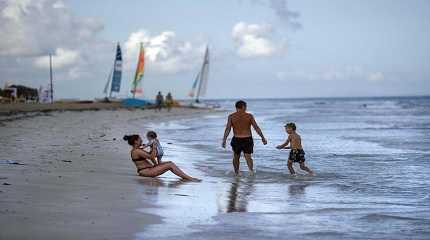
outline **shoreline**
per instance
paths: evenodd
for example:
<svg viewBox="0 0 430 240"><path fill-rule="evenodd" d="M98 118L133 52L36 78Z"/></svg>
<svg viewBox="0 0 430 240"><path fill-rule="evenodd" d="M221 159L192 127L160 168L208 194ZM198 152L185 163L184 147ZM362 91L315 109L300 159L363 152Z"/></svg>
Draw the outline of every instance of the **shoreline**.
<svg viewBox="0 0 430 240"><path fill-rule="evenodd" d="M37 103L20 103L4 104L0 104L0 126L5 124L3 122L8 122L16 120L32 118L42 116L49 116L49 114L59 112L74 112L97 111L114 111L125 110L129 111L144 110L151 110L155 109L155 106L136 107L129 107L125 106L120 102L112 102L108 103L100 102L72 102L70 103L58 102L53 104L45 103L47 104ZM171 109L197 109L187 106L176 106ZM205 111L221 111L214 109L198 109ZM163 111L166 111L166 108L163 108Z"/></svg>
<svg viewBox="0 0 430 240"><path fill-rule="evenodd" d="M0 223L1 227L0 238L11 239L48 239L52 238L71 239L127 239L134 238L136 233L141 232L149 225L163 222L161 217L150 213L143 213L137 209L158 208L150 201L145 201L143 196L158 189L159 179L143 178L136 175L136 170L128 156L129 146L121 140L124 134L132 132L142 132L150 123L168 122L176 119L193 118L216 112L212 110L181 108L174 108L172 112L137 109L133 111L122 109L111 111L104 110L91 112L54 112L29 119L5 122L1 127L0 140L1 160L11 160L24 165L0 163L0 194L1 212ZM171 180L178 180L167 175L160 180L170 185Z"/></svg>

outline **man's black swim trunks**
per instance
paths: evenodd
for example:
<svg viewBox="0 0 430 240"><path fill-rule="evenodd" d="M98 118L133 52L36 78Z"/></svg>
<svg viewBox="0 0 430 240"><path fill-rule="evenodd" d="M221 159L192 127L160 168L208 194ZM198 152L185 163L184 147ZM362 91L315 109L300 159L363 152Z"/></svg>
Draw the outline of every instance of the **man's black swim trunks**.
<svg viewBox="0 0 430 240"><path fill-rule="evenodd" d="M254 147L253 138L251 137L247 137L243 138L233 137L231 141L231 146L235 154L239 154L242 152L244 152L246 154L252 154L253 152L253 145Z"/></svg>
<svg viewBox="0 0 430 240"><path fill-rule="evenodd" d="M305 153L303 149L292 149L290 152L289 156L289 160L292 160L294 162L304 162L305 160Z"/></svg>

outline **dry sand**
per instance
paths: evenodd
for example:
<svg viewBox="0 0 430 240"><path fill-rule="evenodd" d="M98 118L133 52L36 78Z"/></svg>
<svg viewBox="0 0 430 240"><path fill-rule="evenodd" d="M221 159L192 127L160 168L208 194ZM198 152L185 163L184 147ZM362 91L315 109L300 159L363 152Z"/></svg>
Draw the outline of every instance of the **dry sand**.
<svg viewBox="0 0 430 240"><path fill-rule="evenodd" d="M154 215L139 213L136 209L151 207L151 203L142 201L141 195L147 193L149 188L160 184L159 180L138 177L128 155L128 147L121 137L127 133L143 133L143 126L152 121L163 121L187 117L194 117L206 114L210 110L182 109L175 109L170 113L151 110L131 110L121 109L113 111L59 112L45 113L36 117L20 119L1 123L0 128L0 239L133 239L136 232L142 232L148 224L160 222L160 218ZM24 165L6 164L5 160L14 161Z"/></svg>
<svg viewBox="0 0 430 240"><path fill-rule="evenodd" d="M57 102L53 104L24 103L0 104L0 115L31 112L40 112L59 111L70 110L68 111L77 110L101 110L116 109L124 107L121 102L113 102L109 103L97 102Z"/></svg>

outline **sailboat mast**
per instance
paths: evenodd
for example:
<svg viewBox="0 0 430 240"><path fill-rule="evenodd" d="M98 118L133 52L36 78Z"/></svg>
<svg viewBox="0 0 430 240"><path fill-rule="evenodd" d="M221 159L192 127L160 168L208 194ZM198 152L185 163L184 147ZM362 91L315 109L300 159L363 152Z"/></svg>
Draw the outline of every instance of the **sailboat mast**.
<svg viewBox="0 0 430 240"><path fill-rule="evenodd" d="M199 80L199 85L197 90L196 99L196 100L194 101L199 102L199 98L202 84L202 76L201 71L198 76Z"/></svg>
<svg viewBox="0 0 430 240"><path fill-rule="evenodd" d="M114 66L112 70L110 73L109 80L111 83L112 84L113 84L111 80L113 71L114 71ZM112 87L110 87L109 96L110 99L112 96ZM115 67L115 62L114 65Z"/></svg>
<svg viewBox="0 0 430 240"><path fill-rule="evenodd" d="M137 84L134 84L133 93L133 99L135 99L136 90L137 86L136 88Z"/></svg>
<svg viewBox="0 0 430 240"><path fill-rule="evenodd" d="M52 63L52 54L49 54L49 58L50 74L50 95L51 105L53 102L53 78Z"/></svg>
<svg viewBox="0 0 430 240"><path fill-rule="evenodd" d="M206 86L207 77L209 60L208 54L209 54L208 46L207 45L204 57L204 60L201 69L199 73L199 85L196 96L196 102L199 102L199 99L200 95Z"/></svg>
<svg viewBox="0 0 430 240"><path fill-rule="evenodd" d="M108 98L112 97L112 92L119 92L120 90L121 83L122 67L122 55L119 42L118 43L116 47L116 52L115 57L112 68L110 72L103 92L106 94L106 98Z"/></svg>
<svg viewBox="0 0 430 240"><path fill-rule="evenodd" d="M110 85L111 85L111 81L113 69L113 66L111 70L109 73L106 84L104 90L105 95L106 93L106 97L109 97L107 96L111 97L111 95L112 91L110 90L109 90L109 94L108 92L108 89L112 89L111 88Z"/></svg>

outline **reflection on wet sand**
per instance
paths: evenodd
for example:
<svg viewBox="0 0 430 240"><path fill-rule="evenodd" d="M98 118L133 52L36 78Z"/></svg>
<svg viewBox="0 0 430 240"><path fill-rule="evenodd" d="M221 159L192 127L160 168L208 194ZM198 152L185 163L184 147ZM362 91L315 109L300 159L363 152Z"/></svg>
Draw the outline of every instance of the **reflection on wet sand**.
<svg viewBox="0 0 430 240"><path fill-rule="evenodd" d="M138 182L143 185L148 186L147 188L144 188L144 193L150 195L157 195L159 190L159 187L176 188L183 184L188 183L187 182L180 179L171 181L172 180L167 180L159 178L152 178L142 177L137 179Z"/></svg>
<svg viewBox="0 0 430 240"><path fill-rule="evenodd" d="M290 196L298 196L303 195L305 194L305 190L308 185L309 187L309 184L292 184L288 186L288 192Z"/></svg>
<svg viewBox="0 0 430 240"><path fill-rule="evenodd" d="M248 178L243 178L245 179L237 178L236 178L234 182L231 183L231 186L228 194L226 210L227 213L234 212L245 212L247 211L248 199L254 190L254 177L250 177Z"/></svg>

